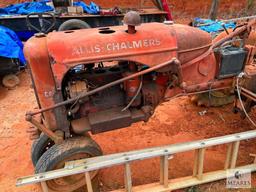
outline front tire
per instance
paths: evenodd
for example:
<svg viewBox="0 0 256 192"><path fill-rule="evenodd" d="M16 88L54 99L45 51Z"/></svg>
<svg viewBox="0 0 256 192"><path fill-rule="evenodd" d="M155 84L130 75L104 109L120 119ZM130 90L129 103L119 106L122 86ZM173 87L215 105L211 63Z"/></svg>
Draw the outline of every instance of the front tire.
<svg viewBox="0 0 256 192"><path fill-rule="evenodd" d="M52 170L63 168L65 166L65 162L75 160L98 156L102 155L102 151L95 141L90 138L86 137L76 137L78 138L73 138L66 140L62 143L58 145L53 146L44 153L38 161L36 165L35 172L40 173L46 172ZM50 191L55 192L71 192L81 188L86 184L84 174L80 174L78 175L74 175L52 180L46 182L48 187ZM97 171L91 173L92 183L97 183Z"/></svg>
<svg viewBox="0 0 256 192"><path fill-rule="evenodd" d="M42 133L41 133L40 137L33 142L31 149L31 159L34 166L35 167L38 161L43 154L54 145L54 141L52 141L49 137Z"/></svg>

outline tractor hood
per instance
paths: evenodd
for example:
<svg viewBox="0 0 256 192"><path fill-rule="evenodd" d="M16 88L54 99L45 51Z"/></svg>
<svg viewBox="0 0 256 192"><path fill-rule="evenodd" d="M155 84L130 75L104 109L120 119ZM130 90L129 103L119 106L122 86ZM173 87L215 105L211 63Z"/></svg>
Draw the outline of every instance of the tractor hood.
<svg viewBox="0 0 256 192"><path fill-rule="evenodd" d="M105 28L89 29L60 32L54 32L49 34L47 40L48 48L50 56L58 63L67 64L89 63L108 60L120 60L127 59L144 63L149 65L156 63L163 62L177 55L173 54L169 56L165 55L166 53L175 52L177 49L176 35L174 30L170 30L165 24L152 23L150 24L143 24L135 29L138 31L134 34L127 33L127 26L118 26ZM163 56L157 59L154 57L158 54Z"/></svg>
<svg viewBox="0 0 256 192"><path fill-rule="evenodd" d="M127 33L127 26L119 26L103 28L89 29L60 32L53 32L47 35L47 45L50 57L58 64L71 65L75 65L85 63L90 63L109 60L129 60L138 62L150 66L158 64L169 60L173 57L177 57L177 51L183 51L201 47L206 45L208 46L211 42L210 35L198 29L182 25L168 25L160 23L149 23L147 24L143 24L136 28L136 34L131 34Z"/></svg>

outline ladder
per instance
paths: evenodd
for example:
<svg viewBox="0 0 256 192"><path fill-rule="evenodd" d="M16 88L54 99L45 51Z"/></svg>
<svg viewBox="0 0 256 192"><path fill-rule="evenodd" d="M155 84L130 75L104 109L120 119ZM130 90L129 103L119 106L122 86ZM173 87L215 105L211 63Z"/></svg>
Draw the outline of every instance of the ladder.
<svg viewBox="0 0 256 192"><path fill-rule="evenodd" d="M250 164L238 167L236 165L239 149L240 141L256 138L256 130L250 131L212 138L189 142L181 143L158 147L144 149L121 153L113 154L102 156L79 160L67 162L64 168L21 178L17 179L16 186L20 186L29 184L40 183L44 192L48 192L46 181L67 176L84 173L87 185L85 189L89 192L93 192L91 179L90 176L90 172L101 169L118 165L124 165L124 177L125 189L118 189L113 192L165 192L184 188L215 181L227 178L227 171L231 169L235 170L239 170L243 169L252 172L256 172L256 155L252 155L255 161ZM135 161L139 161L151 158L155 158L160 157L160 173L159 182L137 186L132 185L131 163ZM195 150L193 173L193 175L181 178L169 179L169 174L168 169L169 165L169 161L175 154ZM205 150L210 147L216 146L217 145L227 145L227 152L225 161L222 170L204 173L204 164Z"/></svg>

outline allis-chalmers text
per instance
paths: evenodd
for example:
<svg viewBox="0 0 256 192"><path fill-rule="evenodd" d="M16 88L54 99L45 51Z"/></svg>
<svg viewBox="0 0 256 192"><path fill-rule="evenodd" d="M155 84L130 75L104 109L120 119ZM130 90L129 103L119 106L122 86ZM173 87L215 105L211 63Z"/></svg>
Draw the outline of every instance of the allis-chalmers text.
<svg viewBox="0 0 256 192"><path fill-rule="evenodd" d="M72 55L82 55L98 53L105 52L113 52L125 50L134 49L147 48L151 47L160 46L161 45L161 41L157 39L146 39L144 40L131 41L117 42L112 42L104 44L100 44L100 43L92 45L83 45L76 47L74 47L72 51Z"/></svg>

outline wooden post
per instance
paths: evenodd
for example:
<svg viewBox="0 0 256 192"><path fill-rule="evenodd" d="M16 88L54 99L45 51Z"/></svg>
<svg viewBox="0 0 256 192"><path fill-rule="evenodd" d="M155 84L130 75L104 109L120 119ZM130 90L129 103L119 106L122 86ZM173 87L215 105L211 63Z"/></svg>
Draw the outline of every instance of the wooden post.
<svg viewBox="0 0 256 192"><path fill-rule="evenodd" d="M209 19L214 20L216 20L217 16L218 8L219 4L219 0L212 0L212 3L209 15Z"/></svg>
<svg viewBox="0 0 256 192"><path fill-rule="evenodd" d="M160 184L164 185L165 188L169 187L168 186L168 175L169 169L168 171L169 165L169 161L168 157L169 159L168 155L164 155L166 156L161 156L160 159Z"/></svg>
<svg viewBox="0 0 256 192"><path fill-rule="evenodd" d="M73 2L75 1L71 0L70 1L70 6L73 6L75 4Z"/></svg>
<svg viewBox="0 0 256 192"><path fill-rule="evenodd" d="M92 183L91 182L90 173L88 172L86 172L85 175L86 182L87 192L93 192Z"/></svg>
<svg viewBox="0 0 256 192"><path fill-rule="evenodd" d="M254 0L247 0L247 4L246 7L247 11L254 7Z"/></svg>
<svg viewBox="0 0 256 192"><path fill-rule="evenodd" d="M48 187L45 181L44 181L42 182L41 183L42 191L45 192L49 192Z"/></svg>
<svg viewBox="0 0 256 192"><path fill-rule="evenodd" d="M129 163L125 163L125 170L124 174L125 182L125 188L126 192L132 192L132 185L131 172L130 165Z"/></svg>
<svg viewBox="0 0 256 192"><path fill-rule="evenodd" d="M230 163L230 167L231 169L235 168L238 155L239 145L240 145L240 141L237 141L233 143L232 154L232 155Z"/></svg>

